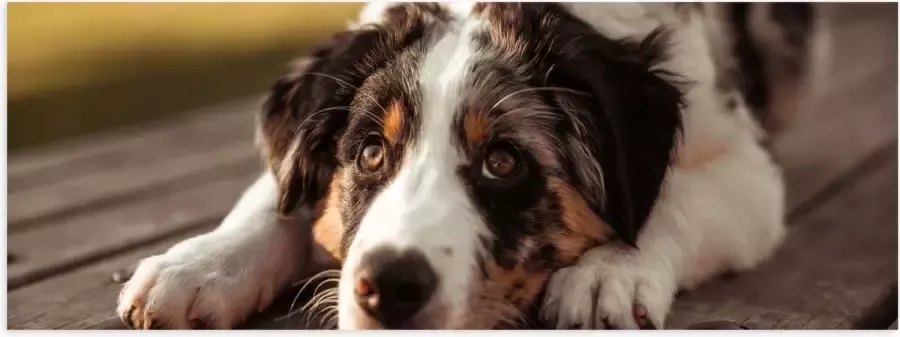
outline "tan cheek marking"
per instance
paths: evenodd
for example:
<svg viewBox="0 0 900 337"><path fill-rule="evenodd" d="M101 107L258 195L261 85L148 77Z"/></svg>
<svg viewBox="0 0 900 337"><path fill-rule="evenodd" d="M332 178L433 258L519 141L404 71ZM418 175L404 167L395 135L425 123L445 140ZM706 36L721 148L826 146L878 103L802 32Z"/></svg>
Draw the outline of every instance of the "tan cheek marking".
<svg viewBox="0 0 900 337"><path fill-rule="evenodd" d="M323 201L321 216L313 223L313 237L316 242L329 253L330 256L339 261L340 259L340 247L343 234L343 226L340 214L340 182L341 172L336 172L333 176L328 195Z"/></svg>
<svg viewBox="0 0 900 337"><path fill-rule="evenodd" d="M595 241L587 237L578 235L578 233L570 232L563 232L561 231L550 235L550 239L552 243L558 250L558 258L560 262L567 265L575 262L580 255L589 248Z"/></svg>
<svg viewBox="0 0 900 337"><path fill-rule="evenodd" d="M580 256L590 243L598 241L605 241L608 237L610 230L608 225L588 207L587 203L581 195L569 183L556 179L550 179L549 188L557 194L561 203L563 222L567 230L551 234L552 240L559 251L560 257L564 262L570 262Z"/></svg>
<svg viewBox="0 0 900 337"><path fill-rule="evenodd" d="M550 189L556 192L560 199L563 213L563 220L566 226L571 230L596 240L604 240L608 237L609 231L609 225L593 212L579 192L573 187L567 183L557 179L551 179L549 183Z"/></svg>
<svg viewBox="0 0 900 337"><path fill-rule="evenodd" d="M395 144L399 139L402 131L403 123L403 113L402 108L399 102L395 101L389 106L383 118L383 122L384 126L383 135L388 142Z"/></svg>
<svg viewBox="0 0 900 337"><path fill-rule="evenodd" d="M513 319L524 310L526 306L534 302L542 287L553 270L529 272L521 264L511 269L505 269L497 265L495 261L489 261L486 265L487 278L482 282L479 293L472 301L472 312L465 319L467 328L491 328L507 319ZM550 189L559 196L563 214L564 229L548 234L549 239L558 250L558 258L566 264L572 263L595 242L604 241L610 232L606 223L599 218L587 205L587 203L570 184L554 179L549 182Z"/></svg>
<svg viewBox="0 0 900 337"><path fill-rule="evenodd" d="M548 277L551 271L528 273L521 264L512 269L504 269L493 261L489 261L485 267L488 275L481 285L480 292L472 301L472 312L465 320L467 329L488 329L495 328L497 324L502 322L504 318L516 320L515 315L521 314L526 306L534 302L544 283Z"/></svg>
<svg viewBox="0 0 900 337"><path fill-rule="evenodd" d="M486 114L478 112L470 112L465 115L463 124L466 141L467 146L471 149L483 141L487 134L488 122Z"/></svg>

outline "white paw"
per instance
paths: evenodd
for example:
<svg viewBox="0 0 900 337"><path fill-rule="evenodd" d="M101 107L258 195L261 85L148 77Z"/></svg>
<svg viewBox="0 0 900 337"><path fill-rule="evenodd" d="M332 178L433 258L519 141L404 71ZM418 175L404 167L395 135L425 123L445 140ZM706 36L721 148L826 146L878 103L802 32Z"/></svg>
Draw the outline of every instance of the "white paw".
<svg viewBox="0 0 900 337"><path fill-rule="evenodd" d="M243 320L254 310L260 310L268 306L274 294L271 273L267 273L257 263L259 255L253 258L254 252L243 251L234 245L229 245L227 238L218 238L210 234L189 239L175 246L164 254L150 257L141 261L133 276L123 287L118 300L117 313L127 326L139 329L161 328L182 329L207 327L220 329L232 327Z"/></svg>
<svg viewBox="0 0 900 337"><path fill-rule="evenodd" d="M649 261L633 249L618 249L604 245L588 251L575 265L558 270L551 277L541 310L541 319L559 329L615 329L662 328L675 293L675 281L670 270L659 266L661 261Z"/></svg>

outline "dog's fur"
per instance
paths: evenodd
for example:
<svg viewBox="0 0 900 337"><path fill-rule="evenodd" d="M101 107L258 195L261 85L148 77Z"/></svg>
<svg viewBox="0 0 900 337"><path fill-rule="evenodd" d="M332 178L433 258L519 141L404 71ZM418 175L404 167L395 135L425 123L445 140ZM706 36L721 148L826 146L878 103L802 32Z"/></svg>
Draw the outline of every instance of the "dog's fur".
<svg viewBox="0 0 900 337"><path fill-rule="evenodd" d="M328 268L341 268L335 301L339 328L493 328L521 326L535 312L540 320L557 328L614 328L662 327L675 293L721 273L749 269L768 257L784 237L784 194L781 174L762 144L766 136L754 116L766 108L765 78L746 65L747 30L729 17L729 7L694 4L471 4L373 4L363 9L358 24L320 47L274 85L258 121L258 137L268 168L248 190L217 230L179 243L164 254L145 259L120 294L118 313L130 326L188 328L199 322L226 329L268 306L275 294L294 282ZM427 274L423 306L407 314L387 313L388 307L361 309L359 282L375 259L399 260L411 253L422 267L406 272Z"/></svg>

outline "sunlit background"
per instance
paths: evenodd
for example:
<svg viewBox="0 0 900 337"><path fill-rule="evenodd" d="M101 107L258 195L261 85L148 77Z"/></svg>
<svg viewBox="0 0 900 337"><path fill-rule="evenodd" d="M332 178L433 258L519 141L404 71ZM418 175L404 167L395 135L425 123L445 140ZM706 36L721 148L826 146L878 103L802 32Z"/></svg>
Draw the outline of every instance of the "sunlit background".
<svg viewBox="0 0 900 337"><path fill-rule="evenodd" d="M8 74L9 150L13 152L25 148L118 126L180 113L224 99L264 92L267 87L284 69L286 63L313 43L344 27L362 5L355 3L9 3L8 8Z"/></svg>

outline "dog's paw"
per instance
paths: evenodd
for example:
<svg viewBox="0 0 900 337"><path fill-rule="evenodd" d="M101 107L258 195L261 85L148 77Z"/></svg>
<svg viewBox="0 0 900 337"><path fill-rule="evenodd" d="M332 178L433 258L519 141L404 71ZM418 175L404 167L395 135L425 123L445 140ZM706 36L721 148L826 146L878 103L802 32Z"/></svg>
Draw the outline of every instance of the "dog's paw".
<svg viewBox="0 0 900 337"><path fill-rule="evenodd" d="M134 274L124 286L119 296L117 313L127 326L138 329L164 328L175 329L204 328L230 328L245 319L254 309L261 310L271 302L273 295L272 289L267 289L266 281L259 271L259 267L240 257L241 252L222 248L228 245L209 236L201 236L190 239L175 246L164 254L150 257L141 261Z"/></svg>
<svg viewBox="0 0 900 337"><path fill-rule="evenodd" d="M558 329L653 329L662 328L675 293L674 280L671 271L641 256L635 251L604 246L595 248L587 252L575 265L558 270L551 277L541 309L541 319Z"/></svg>

